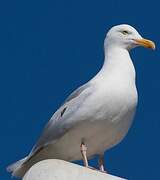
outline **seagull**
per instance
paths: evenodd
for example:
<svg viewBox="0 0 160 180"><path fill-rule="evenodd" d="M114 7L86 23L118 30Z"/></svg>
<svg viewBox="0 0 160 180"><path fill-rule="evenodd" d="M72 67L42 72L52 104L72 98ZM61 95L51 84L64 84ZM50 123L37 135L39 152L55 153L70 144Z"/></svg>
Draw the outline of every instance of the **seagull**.
<svg viewBox="0 0 160 180"><path fill-rule="evenodd" d="M138 33L136 29L131 26L126 24L123 24L112 27L107 34L104 43L104 63L101 69L93 78L73 92L53 115L45 127L39 139L32 149L29 155L13 164L6 169L13 174L11 175L22 178L32 165L40 161L46 159L60 159L68 161L83 160L85 166L89 168L88 159L96 155L99 157L98 162L100 171L105 171L104 166L104 152L116 145L125 137L132 123L137 105L138 98L135 81L135 69L129 54L130 50L138 46L142 46L148 48L155 49L155 45L154 42L144 38Z"/></svg>

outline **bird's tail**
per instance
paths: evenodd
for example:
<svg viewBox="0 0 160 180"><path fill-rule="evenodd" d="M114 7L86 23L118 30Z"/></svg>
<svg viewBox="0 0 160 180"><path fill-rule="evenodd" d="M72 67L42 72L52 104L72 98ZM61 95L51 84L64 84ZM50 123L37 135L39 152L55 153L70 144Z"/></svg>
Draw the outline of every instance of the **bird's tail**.
<svg viewBox="0 0 160 180"><path fill-rule="evenodd" d="M12 176L19 177L23 177L28 168L24 163L28 160L28 157L26 157L12 164L7 167L7 171L12 173Z"/></svg>

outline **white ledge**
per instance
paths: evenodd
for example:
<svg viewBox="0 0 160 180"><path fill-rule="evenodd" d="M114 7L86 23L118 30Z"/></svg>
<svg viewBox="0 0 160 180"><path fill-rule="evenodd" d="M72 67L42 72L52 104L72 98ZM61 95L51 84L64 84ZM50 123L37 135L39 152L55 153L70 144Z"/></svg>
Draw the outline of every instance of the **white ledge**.
<svg viewBox="0 0 160 180"><path fill-rule="evenodd" d="M88 169L90 168L83 167L79 165L71 163L61 160L54 159L50 159L48 160L44 160L32 166L22 179L25 180L125 180L122 178L118 177L107 174L94 170Z"/></svg>

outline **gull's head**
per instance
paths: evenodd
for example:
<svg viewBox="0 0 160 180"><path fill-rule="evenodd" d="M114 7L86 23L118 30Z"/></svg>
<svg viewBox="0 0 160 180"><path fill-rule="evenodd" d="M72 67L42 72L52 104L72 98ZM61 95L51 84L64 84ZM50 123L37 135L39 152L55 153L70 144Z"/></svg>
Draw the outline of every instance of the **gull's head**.
<svg viewBox="0 0 160 180"><path fill-rule="evenodd" d="M122 25L118 25L111 28L108 32L106 36L105 43L105 47L109 45L112 46L123 48L129 50L133 48L138 46L142 46L148 48L155 49L155 45L153 41L146 39L142 38L142 36L138 33L136 29L129 25L124 24Z"/></svg>

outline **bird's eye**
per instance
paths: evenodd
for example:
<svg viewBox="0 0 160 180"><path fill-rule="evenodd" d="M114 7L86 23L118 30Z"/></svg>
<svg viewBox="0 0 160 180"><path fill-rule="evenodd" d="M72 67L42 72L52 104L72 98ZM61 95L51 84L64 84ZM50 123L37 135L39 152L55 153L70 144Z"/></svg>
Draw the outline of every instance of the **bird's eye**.
<svg viewBox="0 0 160 180"><path fill-rule="evenodd" d="M129 34L129 32L125 30L121 32L123 33L121 34L125 35Z"/></svg>

